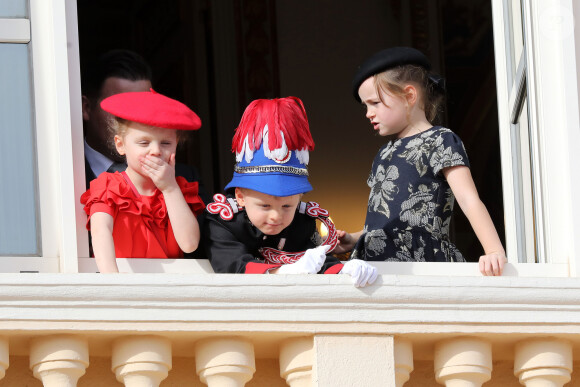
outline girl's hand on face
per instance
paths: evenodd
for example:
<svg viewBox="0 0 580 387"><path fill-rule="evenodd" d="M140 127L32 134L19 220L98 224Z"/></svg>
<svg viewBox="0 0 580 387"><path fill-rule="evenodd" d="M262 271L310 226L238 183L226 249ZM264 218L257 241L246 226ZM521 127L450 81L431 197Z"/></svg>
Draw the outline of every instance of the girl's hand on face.
<svg viewBox="0 0 580 387"><path fill-rule="evenodd" d="M479 260L479 268L482 275L487 276L498 276L502 274L505 263L507 263L507 259L504 252L493 252L488 254L481 256Z"/></svg>
<svg viewBox="0 0 580 387"><path fill-rule="evenodd" d="M178 187L175 177L175 153L171 153L168 164L164 160L157 156L148 155L141 159L141 165L143 170L146 174L153 182L158 189L163 192L173 188Z"/></svg>

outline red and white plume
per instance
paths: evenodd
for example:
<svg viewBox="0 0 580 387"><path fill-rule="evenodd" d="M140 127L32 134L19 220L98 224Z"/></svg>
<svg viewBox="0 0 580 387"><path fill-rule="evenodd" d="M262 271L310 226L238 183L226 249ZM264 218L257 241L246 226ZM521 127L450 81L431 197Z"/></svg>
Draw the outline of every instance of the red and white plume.
<svg viewBox="0 0 580 387"><path fill-rule="evenodd" d="M295 151L297 158L302 164L307 165L309 160L309 151L314 150L314 143L309 128L307 117L302 101L295 97L273 99L262 99L254 100L246 109L234 136L232 144L232 151L236 153L236 161L241 162L244 158L248 163L253 159L254 153L262 144L265 156L279 163L283 163L290 158L291 151Z"/></svg>

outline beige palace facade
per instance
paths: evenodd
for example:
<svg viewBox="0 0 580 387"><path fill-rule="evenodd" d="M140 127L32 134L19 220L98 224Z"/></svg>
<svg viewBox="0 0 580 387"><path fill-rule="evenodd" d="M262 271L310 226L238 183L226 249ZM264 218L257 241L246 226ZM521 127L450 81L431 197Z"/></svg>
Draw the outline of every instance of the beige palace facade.
<svg viewBox="0 0 580 387"><path fill-rule="evenodd" d="M507 253L510 261L503 277L480 277L476 264L376 263L381 275L373 286L357 290L344 275L318 276L214 275L206 260L118 260L123 275L99 275L88 253L84 214L77 199L84 190L78 39L76 33L76 1L67 0L29 0L26 13L0 16L0 55L3 80L13 80L18 88L19 60L33 63L32 72L24 71L22 89L29 89L35 137L28 140L34 156L29 175L33 187L37 187L36 218L32 243L43 248L0 256L0 386L269 386L481 386L580 386L580 200L580 164L576 157L580 152L580 29L574 27L580 19L580 6L576 0L492 0ZM22 96L0 92L4 106ZM2 182L2 198L10 191ZM11 122L1 117L2 126ZM5 233L0 245L8 241Z"/></svg>

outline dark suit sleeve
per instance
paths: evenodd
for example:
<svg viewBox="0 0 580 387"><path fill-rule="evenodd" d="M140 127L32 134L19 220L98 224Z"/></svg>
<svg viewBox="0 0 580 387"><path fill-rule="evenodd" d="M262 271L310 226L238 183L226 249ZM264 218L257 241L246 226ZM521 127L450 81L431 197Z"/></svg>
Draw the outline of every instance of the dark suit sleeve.
<svg viewBox="0 0 580 387"><path fill-rule="evenodd" d="M198 193L206 205L212 201L210 196L209 196L203 183L200 175L196 167L186 164L180 163L176 163L175 170L176 176L181 176L185 178L189 182L198 182Z"/></svg>
<svg viewBox="0 0 580 387"><path fill-rule="evenodd" d="M206 205L212 201L206 190L196 167L182 163L176 163L175 170L175 175L183 177L189 182L198 182L198 194ZM198 247L194 252L184 254L184 258L206 259L205 252L204 239L202 238ZM203 232L206 213L203 211L196 217L201 231Z"/></svg>
<svg viewBox="0 0 580 387"><path fill-rule="evenodd" d="M86 188L89 189L90 187L90 182L96 178L96 177L87 159L85 157L85 176Z"/></svg>
<svg viewBox="0 0 580 387"><path fill-rule="evenodd" d="M233 232L238 225L223 221L217 216L206 214L205 226L203 236L207 256L213 269L217 273L264 273L269 269L278 267L281 265L271 265L265 264L255 257Z"/></svg>

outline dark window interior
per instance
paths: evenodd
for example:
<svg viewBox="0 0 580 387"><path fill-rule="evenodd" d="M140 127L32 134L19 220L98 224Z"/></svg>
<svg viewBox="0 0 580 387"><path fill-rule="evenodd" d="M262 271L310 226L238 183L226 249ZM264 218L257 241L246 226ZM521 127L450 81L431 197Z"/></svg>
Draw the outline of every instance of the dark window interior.
<svg viewBox="0 0 580 387"><path fill-rule="evenodd" d="M292 95L302 98L305 103L317 147L311 160L311 177L317 201L329 208L338 227L353 232L362 228L368 194L366 181L373 157L382 140L373 136L360 108L350 96L350 82L357 64L372 53L388 46L410 45L422 50L430 57L434 66L447 80L448 98L444 124L457 133L465 143L480 196L490 212L500 236L504 235L500 161L491 10L490 0L400 0L357 2L329 0L318 1L232 0L227 7L208 0L123 0L77 0L81 68L107 50L118 48L131 49L141 54L152 66L154 88L159 92L182 101L194 109L201 117L204 125L180 151L179 160L198 166L208 191L220 192L231 176L234 161L230 151L230 141L245 106L253 99ZM455 243L469 260L476 261L482 253L481 246L457 205L452 225Z"/></svg>

